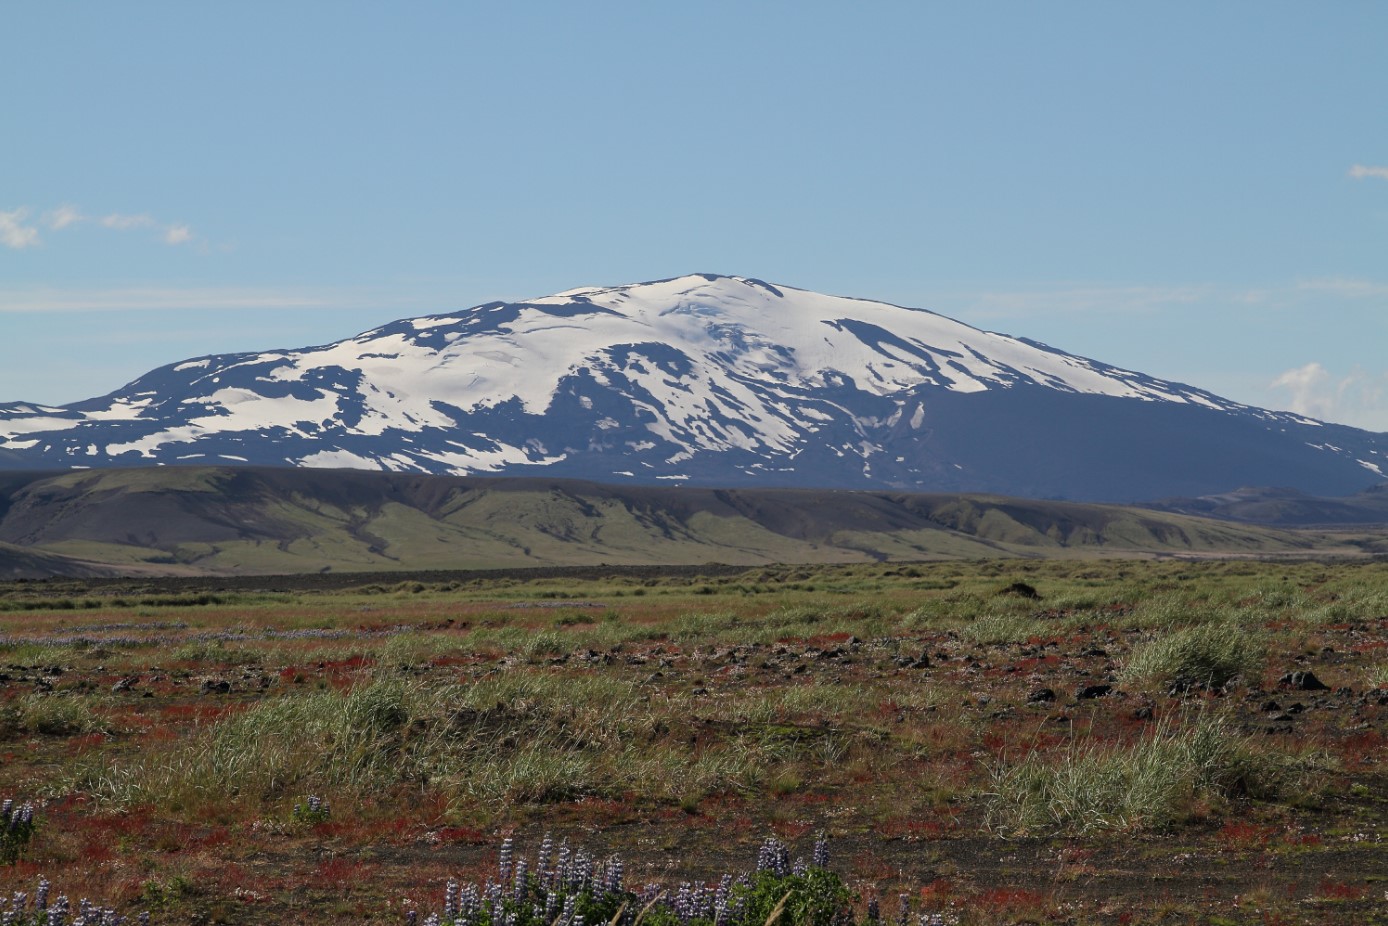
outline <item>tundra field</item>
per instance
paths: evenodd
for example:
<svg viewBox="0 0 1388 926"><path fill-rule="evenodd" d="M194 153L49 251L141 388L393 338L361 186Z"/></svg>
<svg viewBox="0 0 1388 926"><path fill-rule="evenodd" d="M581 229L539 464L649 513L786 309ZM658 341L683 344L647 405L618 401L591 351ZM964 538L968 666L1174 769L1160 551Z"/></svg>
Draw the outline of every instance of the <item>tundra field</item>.
<svg viewBox="0 0 1388 926"><path fill-rule="evenodd" d="M806 857L822 832L855 919L908 917L914 923L1225 924L1388 924L1388 563L1008 560L964 563L690 569L606 568L505 573L18 582L0 586L0 797L33 804L33 831L17 823L0 834L0 891L34 893L41 875L58 891L158 923L405 923L443 910L448 879L479 884L512 862L503 839L533 866L544 836L598 860L621 854L627 884L700 885L753 866L768 836ZM781 922L799 926L793 897Z"/></svg>

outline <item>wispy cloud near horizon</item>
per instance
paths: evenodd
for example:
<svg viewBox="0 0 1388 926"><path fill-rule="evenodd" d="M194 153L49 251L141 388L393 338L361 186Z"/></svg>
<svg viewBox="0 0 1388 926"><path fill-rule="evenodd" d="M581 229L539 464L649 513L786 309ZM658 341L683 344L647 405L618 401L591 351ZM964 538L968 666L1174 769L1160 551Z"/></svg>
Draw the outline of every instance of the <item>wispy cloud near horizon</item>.
<svg viewBox="0 0 1388 926"><path fill-rule="evenodd" d="M1321 420L1336 422L1355 421L1357 426L1377 430L1388 430L1388 370L1375 374L1356 367L1346 375L1335 375L1320 362L1312 361L1302 366L1286 370L1270 383L1270 389L1290 394L1289 410Z"/></svg>
<svg viewBox="0 0 1388 926"><path fill-rule="evenodd" d="M310 309L343 307L343 303L330 297L305 291L230 287L190 287L186 288L146 287L84 289L30 288L0 288L0 314L30 313L34 314L117 311L218 310L286 308Z"/></svg>
<svg viewBox="0 0 1388 926"><path fill-rule="evenodd" d="M27 208L21 207L10 211L0 211L0 245L17 250L34 246L39 243L38 228L24 224L28 214Z"/></svg>
<svg viewBox="0 0 1388 926"><path fill-rule="evenodd" d="M1352 178L1358 180L1373 178L1388 180L1388 166L1371 166L1356 164L1349 169L1348 174Z"/></svg>
<svg viewBox="0 0 1388 926"><path fill-rule="evenodd" d="M147 213L110 213L98 216L85 214L76 206L65 204L43 213L40 223L48 232L60 232L78 226L91 226L119 232L147 229L154 230L165 244L175 246L193 242L196 236L187 224L160 222ZM31 210L26 205L10 211L0 211L0 245L16 250L42 245L39 224L25 224Z"/></svg>

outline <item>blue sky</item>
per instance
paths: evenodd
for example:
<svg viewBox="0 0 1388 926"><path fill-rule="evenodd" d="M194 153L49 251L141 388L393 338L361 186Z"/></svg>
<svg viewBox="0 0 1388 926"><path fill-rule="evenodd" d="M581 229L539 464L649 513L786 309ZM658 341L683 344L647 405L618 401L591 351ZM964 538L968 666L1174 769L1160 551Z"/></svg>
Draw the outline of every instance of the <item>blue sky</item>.
<svg viewBox="0 0 1388 926"><path fill-rule="evenodd" d="M326 343L399 317L575 288L713 271L913 305L1258 404L1388 431L1388 67L1382 62L1388 3L1181 3L357 3L8 4L0 16L7 39L0 75L0 399L60 403L107 392L153 367L200 354Z"/></svg>

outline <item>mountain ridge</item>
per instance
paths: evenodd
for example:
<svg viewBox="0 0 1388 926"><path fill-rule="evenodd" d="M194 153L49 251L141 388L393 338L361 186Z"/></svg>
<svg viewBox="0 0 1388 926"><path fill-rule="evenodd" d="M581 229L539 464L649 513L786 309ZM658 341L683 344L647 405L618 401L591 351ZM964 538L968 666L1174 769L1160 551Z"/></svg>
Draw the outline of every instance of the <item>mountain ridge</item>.
<svg viewBox="0 0 1388 926"><path fill-rule="evenodd" d="M18 402L0 405L0 468L213 463L374 469L438 473L549 474L602 481L986 492L1107 501L1199 496L1251 483L1291 485L1316 494L1349 494L1381 478L1388 463L1388 436L1231 402L1212 393L1066 353L1041 342L984 331L924 309L815 293L751 278L702 274L616 287L586 287L520 303L492 302L459 311L396 321L319 347L206 356L163 366L106 395L60 407Z"/></svg>

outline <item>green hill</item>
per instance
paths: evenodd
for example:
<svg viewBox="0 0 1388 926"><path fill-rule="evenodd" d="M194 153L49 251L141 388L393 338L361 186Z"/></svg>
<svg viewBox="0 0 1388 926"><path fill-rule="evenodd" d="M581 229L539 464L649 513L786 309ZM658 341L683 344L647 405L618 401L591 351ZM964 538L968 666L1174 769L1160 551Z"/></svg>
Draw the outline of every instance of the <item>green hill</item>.
<svg viewBox="0 0 1388 926"><path fill-rule="evenodd" d="M32 571L73 576L75 569L259 574L351 570L507 568L544 565L836 562L962 558L1193 554L1282 555L1354 551L1334 535L1248 525L1140 508L981 496L876 492L625 487L556 479L453 477L355 471L203 467L157 468L12 475L0 487L0 551Z"/></svg>

